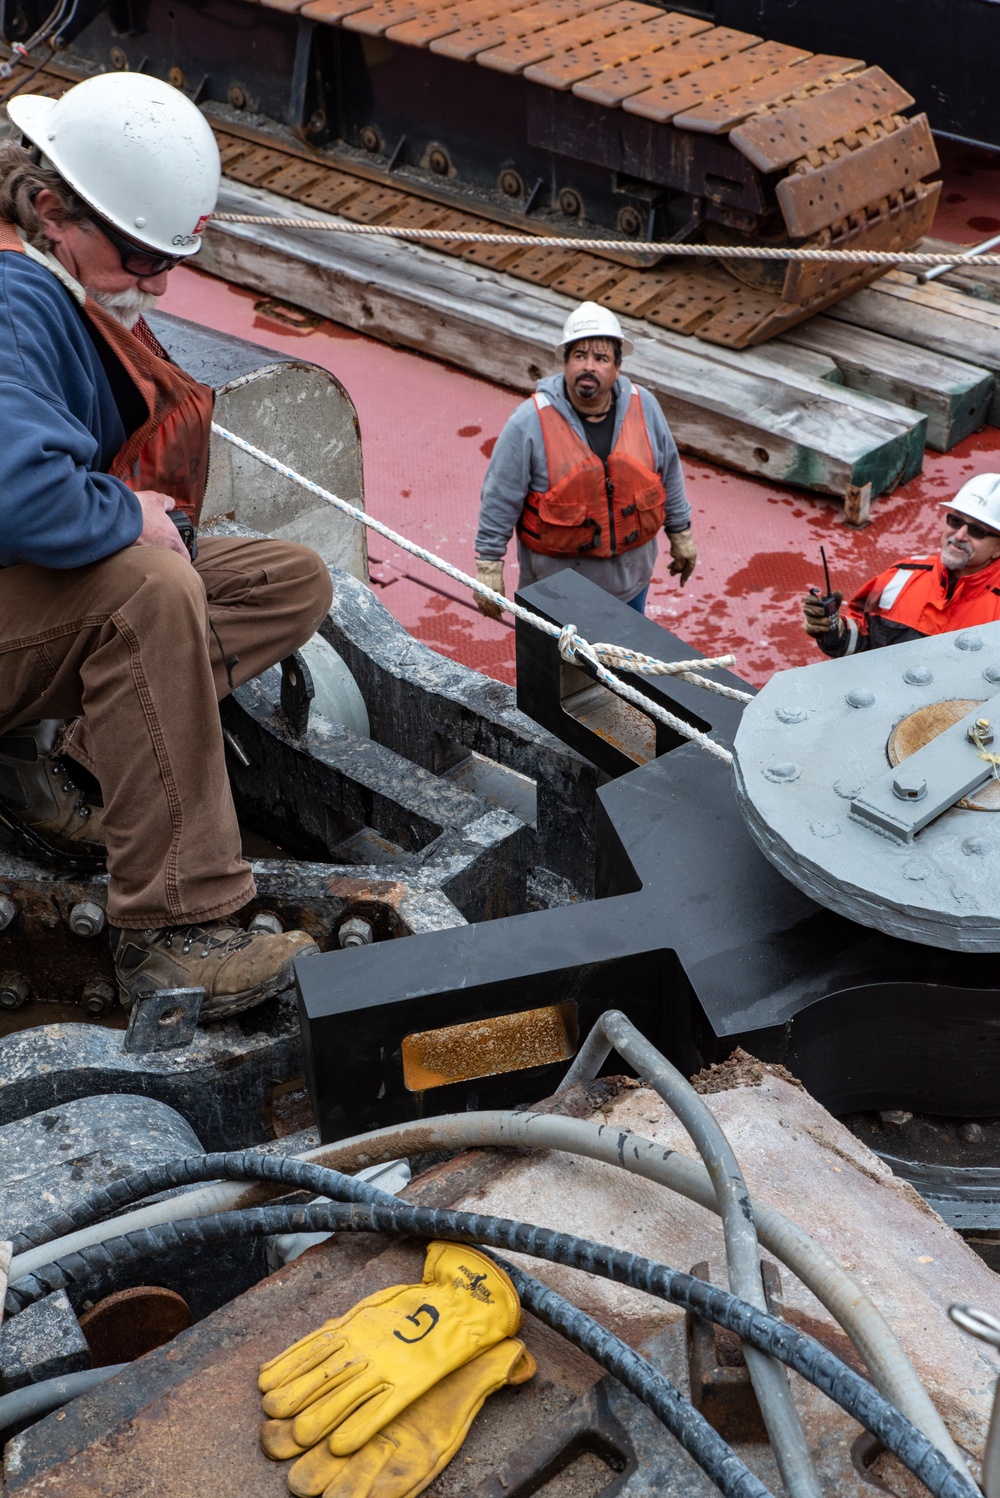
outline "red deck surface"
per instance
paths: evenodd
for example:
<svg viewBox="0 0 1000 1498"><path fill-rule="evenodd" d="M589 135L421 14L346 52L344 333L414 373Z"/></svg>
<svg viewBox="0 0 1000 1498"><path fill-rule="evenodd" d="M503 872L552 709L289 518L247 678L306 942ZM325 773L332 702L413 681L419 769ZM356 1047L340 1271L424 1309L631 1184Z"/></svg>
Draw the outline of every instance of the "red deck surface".
<svg viewBox="0 0 1000 1498"><path fill-rule="evenodd" d="M738 673L758 685L778 669L818 658L800 626L800 598L808 586L822 583L818 546L825 545L834 585L846 594L899 556L937 548L942 525L935 502L949 498L970 476L1000 469L1000 429L985 428L946 456L926 452L922 475L892 495L874 502L871 525L860 533L844 527L839 506L820 497L735 475L704 462L685 459L684 465L700 553L698 570L682 592L668 574L669 553L662 548L647 606L648 614L707 654L736 651ZM367 511L446 559L471 572L480 485L492 444L520 396L420 356L375 343L331 322L297 329L275 315L262 298L183 267L172 274L163 309L312 361L335 372L356 403L361 423ZM385 605L417 638L450 656L508 683L514 680L513 627L482 619L464 588L373 535L370 539L373 584ZM957 242L970 244L1000 230L1000 155L947 144L942 152L946 186L934 233ZM507 567L508 595L516 585L516 561ZM246 433L255 442L267 434Z"/></svg>

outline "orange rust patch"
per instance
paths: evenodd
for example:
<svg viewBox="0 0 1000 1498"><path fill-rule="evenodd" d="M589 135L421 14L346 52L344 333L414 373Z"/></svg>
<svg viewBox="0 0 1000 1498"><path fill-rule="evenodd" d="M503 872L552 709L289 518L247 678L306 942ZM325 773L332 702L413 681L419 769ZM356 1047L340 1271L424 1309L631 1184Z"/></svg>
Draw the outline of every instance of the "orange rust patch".
<svg viewBox="0 0 1000 1498"><path fill-rule="evenodd" d="M422 1091L455 1082L526 1069L572 1058L578 1044L577 1009L573 1001L555 1005L411 1034L402 1041L404 1084L411 1091Z"/></svg>

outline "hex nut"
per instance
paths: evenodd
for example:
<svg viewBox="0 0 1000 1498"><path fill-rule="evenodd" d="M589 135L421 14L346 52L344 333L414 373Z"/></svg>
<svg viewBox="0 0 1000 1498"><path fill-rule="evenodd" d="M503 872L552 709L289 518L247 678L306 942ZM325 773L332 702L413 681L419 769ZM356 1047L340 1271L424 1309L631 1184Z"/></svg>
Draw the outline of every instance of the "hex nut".
<svg viewBox="0 0 1000 1498"><path fill-rule="evenodd" d="M337 934L338 943L341 948L347 948L371 944L375 938L371 925L366 921L356 916L345 921L340 927Z"/></svg>
<svg viewBox="0 0 1000 1498"><path fill-rule="evenodd" d="M894 775L892 784L893 794L898 798L905 801L914 802L924 799L927 794L927 781L919 775L901 768Z"/></svg>
<svg viewBox="0 0 1000 1498"><path fill-rule="evenodd" d="M255 914L248 926L248 932L255 933L259 932L274 935L281 935L284 930L283 924L277 915L269 911L260 911Z"/></svg>
<svg viewBox="0 0 1000 1498"><path fill-rule="evenodd" d="M30 986L26 977L22 974L14 970L8 970L0 973L0 1008L15 1010L21 1008L30 996Z"/></svg>
<svg viewBox="0 0 1000 1498"><path fill-rule="evenodd" d="M103 929L105 924L105 910L93 901L81 901L72 907L68 920L69 927L76 935L87 938L98 935Z"/></svg>
<svg viewBox="0 0 1000 1498"><path fill-rule="evenodd" d="M116 990L113 985L102 979L94 979L89 981L84 985L81 996L82 1006L87 1014L95 1018L99 1017L110 1011L114 1006L116 998Z"/></svg>

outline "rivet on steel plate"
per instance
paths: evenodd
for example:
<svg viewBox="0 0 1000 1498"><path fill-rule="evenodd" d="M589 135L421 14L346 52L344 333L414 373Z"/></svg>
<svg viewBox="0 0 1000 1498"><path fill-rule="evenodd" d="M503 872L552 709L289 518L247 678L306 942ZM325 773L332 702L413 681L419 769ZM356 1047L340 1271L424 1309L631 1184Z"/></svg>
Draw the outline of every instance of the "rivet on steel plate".
<svg viewBox="0 0 1000 1498"><path fill-rule="evenodd" d="M764 771L765 777L774 782L790 782L798 779L801 773L801 767L793 762L780 762L768 766Z"/></svg>
<svg viewBox="0 0 1000 1498"><path fill-rule="evenodd" d="M0 931L7 929L15 918L17 914L17 908L13 901L7 896L2 896L0 899Z"/></svg>
<svg viewBox="0 0 1000 1498"><path fill-rule="evenodd" d="M875 703L875 694L866 688L855 688L846 694L846 703L855 708L868 708Z"/></svg>
<svg viewBox="0 0 1000 1498"><path fill-rule="evenodd" d="M1000 683L1000 665L988 665L984 670L982 674L984 679L988 682L992 684Z"/></svg>
<svg viewBox="0 0 1000 1498"><path fill-rule="evenodd" d="M93 901L81 901L74 905L69 913L68 924L75 935L88 938L98 935L103 929L105 922L105 911Z"/></svg>
<svg viewBox="0 0 1000 1498"><path fill-rule="evenodd" d="M964 632L957 635L954 643L956 648L965 651L977 651L983 648L983 640L979 635L972 632Z"/></svg>
<svg viewBox="0 0 1000 1498"><path fill-rule="evenodd" d="M970 836L962 842L961 847L962 852L967 855L985 857L991 852L992 844L987 838L974 836Z"/></svg>
<svg viewBox="0 0 1000 1498"><path fill-rule="evenodd" d="M808 714L805 708L795 705L776 708L775 714L779 721L789 724L799 723L805 720Z"/></svg>
<svg viewBox="0 0 1000 1498"><path fill-rule="evenodd" d="M833 790L838 797L848 800L853 800L859 793L861 789L861 781L854 779L839 779L834 783Z"/></svg>
<svg viewBox="0 0 1000 1498"><path fill-rule="evenodd" d="M906 683L916 685L926 685L933 681L933 674L927 666L913 666L906 669L903 674L903 679Z"/></svg>
<svg viewBox="0 0 1000 1498"><path fill-rule="evenodd" d="M905 801L918 801L924 799L927 794L927 782L923 777L901 768L894 775L892 784L893 794L898 798Z"/></svg>
<svg viewBox="0 0 1000 1498"><path fill-rule="evenodd" d="M931 865L923 860L912 860L903 867L904 878L916 882L925 880L931 872Z"/></svg>

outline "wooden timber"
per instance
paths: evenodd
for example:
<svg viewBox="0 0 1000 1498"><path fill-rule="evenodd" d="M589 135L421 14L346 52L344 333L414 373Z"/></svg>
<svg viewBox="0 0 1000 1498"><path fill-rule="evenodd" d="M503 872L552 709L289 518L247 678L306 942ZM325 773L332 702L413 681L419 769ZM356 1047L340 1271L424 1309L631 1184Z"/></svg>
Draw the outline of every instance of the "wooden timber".
<svg viewBox="0 0 1000 1498"><path fill-rule="evenodd" d="M993 375L993 391L986 417L988 424L1000 426L1000 388L996 382L1000 371L1000 307L972 296L960 294L938 282L921 285L914 275L892 270L875 285L855 294L830 309L827 315L838 322L875 331L953 359L977 365Z"/></svg>
<svg viewBox="0 0 1000 1498"><path fill-rule="evenodd" d="M945 453L985 423L993 398L994 380L990 371L863 328L820 315L789 331L770 347L780 359L808 353L831 361L840 379L852 389L922 411L928 418L926 446Z"/></svg>
<svg viewBox="0 0 1000 1498"><path fill-rule="evenodd" d="M232 281L285 299L384 341L409 347L526 393L556 364L552 350L573 300L551 289L512 279L497 271L397 241L224 223L209 229L199 266ZM624 323L637 346L627 371L658 396L681 448L750 474L844 498L852 491L882 494L919 471L927 419L920 412L870 398L831 381L826 362L807 373L800 358L786 366L765 348L741 352L703 344L627 317ZM300 206L262 190L226 183L219 211L322 218L315 208Z"/></svg>

